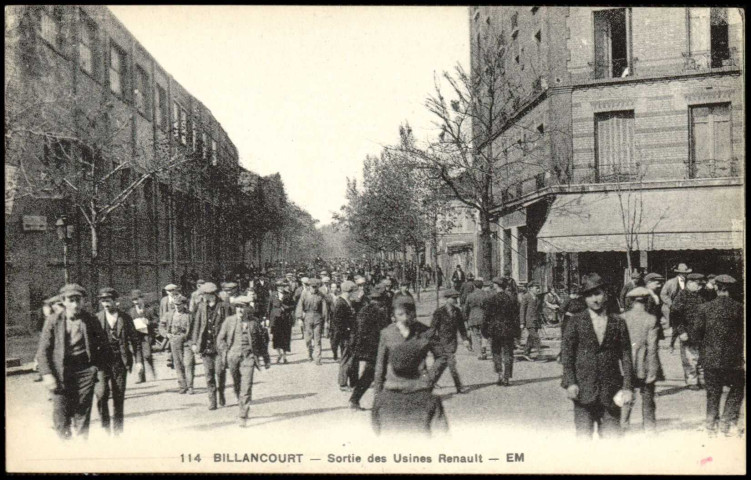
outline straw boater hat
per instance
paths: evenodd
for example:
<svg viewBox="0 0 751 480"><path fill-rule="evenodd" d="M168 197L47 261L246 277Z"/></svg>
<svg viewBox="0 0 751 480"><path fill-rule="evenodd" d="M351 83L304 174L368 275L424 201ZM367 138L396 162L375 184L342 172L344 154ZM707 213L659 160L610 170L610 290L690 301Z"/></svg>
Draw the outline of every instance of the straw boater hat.
<svg viewBox="0 0 751 480"><path fill-rule="evenodd" d="M693 270L688 268L687 264L683 263L679 263L678 267L672 271L675 273L688 274L692 272L692 271Z"/></svg>

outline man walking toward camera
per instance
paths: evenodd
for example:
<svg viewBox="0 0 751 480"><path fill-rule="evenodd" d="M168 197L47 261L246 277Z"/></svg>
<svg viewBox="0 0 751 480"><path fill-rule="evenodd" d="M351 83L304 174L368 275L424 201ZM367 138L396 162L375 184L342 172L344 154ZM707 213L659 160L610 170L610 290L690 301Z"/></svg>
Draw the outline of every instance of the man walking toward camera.
<svg viewBox="0 0 751 480"><path fill-rule="evenodd" d="M588 309L573 316L566 328L562 342L563 379L561 384L574 404L574 420L577 437L590 439L597 423L599 436L603 438L620 436L622 432L620 422L621 410L614 397L619 394L619 402L630 403L633 397L632 387L633 369L631 346L627 327L623 319L606 310L607 298L605 283L597 273L591 273L584 278L581 292Z"/></svg>

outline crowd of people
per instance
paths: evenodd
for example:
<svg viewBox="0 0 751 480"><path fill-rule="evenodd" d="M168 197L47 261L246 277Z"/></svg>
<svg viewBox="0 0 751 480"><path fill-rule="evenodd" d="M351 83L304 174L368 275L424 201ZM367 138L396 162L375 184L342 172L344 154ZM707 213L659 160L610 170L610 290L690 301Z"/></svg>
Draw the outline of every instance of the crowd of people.
<svg viewBox="0 0 751 480"><path fill-rule="evenodd" d="M660 274L635 275L616 298L598 273L586 275L564 300L531 281L522 290L508 274L488 280L464 273L458 265L448 289L441 289L444 274L424 278L435 282L443 300L428 322L417 321L417 306L410 290L422 269L409 264L317 259L309 264L281 270L277 265L219 276L219 285L199 278L165 286L159 305L148 305L139 289L121 297L113 288L101 288L96 296L101 308L95 315L83 308L86 289L70 283L45 302L45 321L36 358L40 377L52 395L54 428L62 438L87 435L94 396L103 428L117 435L123 431L126 379L135 367L138 384L157 377L152 349L162 341L170 348L169 366L175 369L180 394L194 394L194 368L200 357L205 373L209 411L226 406L225 390L228 370L237 402L239 426L247 426L252 400L254 370L287 363L294 331L298 324L311 364L322 365L322 338L328 338L334 360L340 364L335 380L341 390L349 393L349 408L359 412L361 399L371 386L376 392L370 420L376 433L404 430L428 433L449 428L440 399L432 390L448 367L458 394L466 393L455 362L459 341L481 361L491 356L499 387L511 387L515 357L529 362L542 361L540 331L554 316L561 329L562 386L573 403L577 435L591 437L595 424L601 437L618 436L628 427L636 389L642 396L644 429L653 433L656 425L655 383L664 379L657 347L671 326L671 349L677 338L688 389L707 388L707 432L735 435L745 387L742 305L728 296L736 280L726 274L706 278L681 264L675 269L676 277L666 282ZM724 385L731 387L721 416L719 406ZM115 408L110 418L109 397Z"/></svg>

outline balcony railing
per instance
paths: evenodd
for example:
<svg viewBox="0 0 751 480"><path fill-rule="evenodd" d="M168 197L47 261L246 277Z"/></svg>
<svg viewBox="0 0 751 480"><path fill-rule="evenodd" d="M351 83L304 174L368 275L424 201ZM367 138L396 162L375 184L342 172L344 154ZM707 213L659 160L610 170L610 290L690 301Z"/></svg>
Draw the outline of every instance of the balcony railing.
<svg viewBox="0 0 751 480"><path fill-rule="evenodd" d="M682 55L684 59L684 69L688 71L696 71L729 67L736 67L740 66L740 56L737 48L729 49L717 49L705 51L689 52L683 52Z"/></svg>

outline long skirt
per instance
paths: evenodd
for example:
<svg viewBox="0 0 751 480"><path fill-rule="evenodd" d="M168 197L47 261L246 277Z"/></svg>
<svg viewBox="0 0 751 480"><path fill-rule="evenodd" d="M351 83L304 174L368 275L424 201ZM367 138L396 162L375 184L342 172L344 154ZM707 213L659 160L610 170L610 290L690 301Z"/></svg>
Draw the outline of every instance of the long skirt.
<svg viewBox="0 0 751 480"><path fill-rule="evenodd" d="M286 352L290 351L292 324L291 318L287 317L278 317L275 321L271 329L271 334L273 335L272 346L273 349L282 349Z"/></svg>

